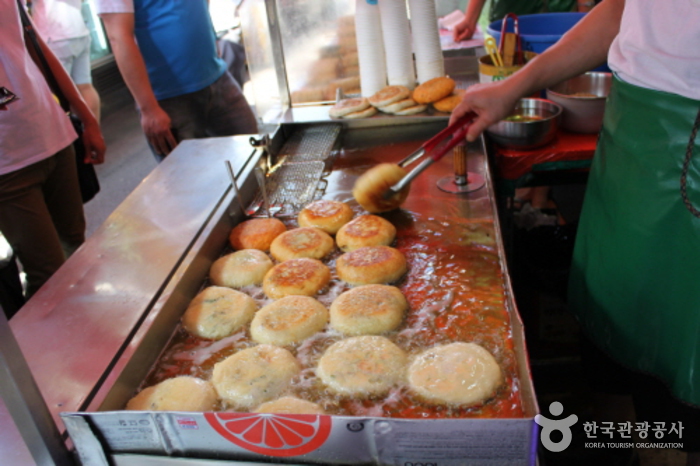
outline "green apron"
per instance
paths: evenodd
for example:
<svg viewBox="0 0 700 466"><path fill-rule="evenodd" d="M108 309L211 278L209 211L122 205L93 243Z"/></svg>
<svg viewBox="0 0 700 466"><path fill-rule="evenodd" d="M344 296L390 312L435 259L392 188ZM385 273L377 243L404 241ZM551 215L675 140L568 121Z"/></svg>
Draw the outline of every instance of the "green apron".
<svg viewBox="0 0 700 466"><path fill-rule="evenodd" d="M691 131L700 106L700 101L630 85L616 78L607 103L603 127L592 166L578 231L570 280L569 301L585 332L599 347L620 363L632 369L657 376L664 381L677 397L692 404L700 405L700 219L692 215L684 204L680 190L680 178ZM696 141L696 146L687 175L687 190L690 202L700 208L700 141Z"/></svg>

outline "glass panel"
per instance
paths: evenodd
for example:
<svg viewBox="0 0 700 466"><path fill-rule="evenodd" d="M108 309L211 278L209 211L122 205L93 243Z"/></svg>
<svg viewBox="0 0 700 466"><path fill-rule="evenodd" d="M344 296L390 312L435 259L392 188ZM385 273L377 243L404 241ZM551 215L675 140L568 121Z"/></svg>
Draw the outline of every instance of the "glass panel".
<svg viewBox="0 0 700 466"><path fill-rule="evenodd" d="M277 0L280 22L280 29L292 106L299 104L335 100L336 89L341 88L345 94L360 94L359 67L356 44L354 19L355 1L343 0L297 0L293 1Z"/></svg>
<svg viewBox="0 0 700 466"><path fill-rule="evenodd" d="M94 0L85 0L82 5L82 14L87 26L90 31L91 41L91 61L93 62L101 59L111 54L111 52L106 35L101 22L95 11Z"/></svg>

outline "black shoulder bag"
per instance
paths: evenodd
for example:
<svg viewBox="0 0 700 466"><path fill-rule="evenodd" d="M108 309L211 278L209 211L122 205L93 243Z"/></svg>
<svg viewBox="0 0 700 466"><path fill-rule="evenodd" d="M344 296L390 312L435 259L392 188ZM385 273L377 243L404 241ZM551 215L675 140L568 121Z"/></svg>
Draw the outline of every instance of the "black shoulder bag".
<svg viewBox="0 0 700 466"><path fill-rule="evenodd" d="M81 194L83 203L85 203L92 199L100 190L100 185L96 173L94 165L89 163L84 163L85 153L85 147L82 140L83 129L83 125L79 118L70 112L70 105L61 90L56 79L51 70L38 42L35 31L20 1L21 0L17 0L21 19L25 34L28 39L27 43L27 47L33 49L33 56L39 61L38 66L43 69L44 75L50 88L58 99L61 107L68 115L79 138L73 144L76 155L76 163Z"/></svg>

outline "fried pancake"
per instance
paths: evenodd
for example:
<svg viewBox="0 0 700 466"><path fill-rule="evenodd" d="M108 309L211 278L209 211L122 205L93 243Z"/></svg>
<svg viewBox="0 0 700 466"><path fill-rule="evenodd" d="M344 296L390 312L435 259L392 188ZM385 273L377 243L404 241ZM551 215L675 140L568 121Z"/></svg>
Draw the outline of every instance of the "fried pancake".
<svg viewBox="0 0 700 466"><path fill-rule="evenodd" d="M434 404L466 407L480 404L492 397L505 380L499 365L490 352L475 343L456 342L445 345L437 346L424 351L410 364L408 371L408 377L410 389L424 400Z"/></svg>
<svg viewBox="0 0 700 466"><path fill-rule="evenodd" d="M330 323L331 327L346 335L374 335L392 331L400 325L408 309L408 302L400 290L393 286L374 284L357 287L344 292L333 301L330 307Z"/></svg>
<svg viewBox="0 0 700 466"><path fill-rule="evenodd" d="M301 258L307 258L320 259L332 252L335 246L333 238L327 233L317 228L311 227L303 227L286 231L275 238L270 246L270 253L274 259L281 262L292 259Z"/></svg>
<svg viewBox="0 0 700 466"><path fill-rule="evenodd" d="M401 252L394 248L386 246L367 246L341 255L336 262L336 269L339 278L352 286L389 283L399 280L408 270L406 258Z"/></svg>
<svg viewBox="0 0 700 466"><path fill-rule="evenodd" d="M320 229L331 235L335 235L339 229L353 218L353 211L346 203L330 200L319 200L312 202L302 209L298 216L298 222L300 227L315 227Z"/></svg>
<svg viewBox="0 0 700 466"><path fill-rule="evenodd" d="M264 402L277 398L289 385L293 377L300 372L301 366L297 359L287 350L276 346L263 344L242 350L214 365L211 381L221 400L233 407L239 409L250 409L259 405Z"/></svg>
<svg viewBox="0 0 700 466"><path fill-rule="evenodd" d="M286 296L263 307L256 313L251 323L250 330L252 339L258 343L271 344L281 346L297 343L309 337L322 330L328 322L329 318L328 309L315 299L307 296Z"/></svg>
<svg viewBox="0 0 700 466"><path fill-rule="evenodd" d="M342 251L347 252L363 247L367 246L390 245L396 237L396 229L393 224L381 217L374 215L362 215L345 224L338 232L336 236L336 241L338 246Z"/></svg>
<svg viewBox="0 0 700 466"><path fill-rule="evenodd" d="M269 251L270 243L280 234L286 231L286 227L279 219L271 218L257 218L245 221L233 228L229 236L230 243L235 250L250 249L256 249L264 251Z"/></svg>
<svg viewBox="0 0 700 466"><path fill-rule="evenodd" d="M212 265L209 272L209 276L213 285L234 288L241 288L252 285L260 285L266 273L274 265L271 259L262 251L255 249L243 249L219 258Z"/></svg>
<svg viewBox="0 0 700 466"><path fill-rule="evenodd" d="M286 296L293 295L314 296L330 282L330 271L328 267L317 259L303 258L287 260L275 266L266 274L263 283L263 290L268 297L272 299L278 299Z"/></svg>

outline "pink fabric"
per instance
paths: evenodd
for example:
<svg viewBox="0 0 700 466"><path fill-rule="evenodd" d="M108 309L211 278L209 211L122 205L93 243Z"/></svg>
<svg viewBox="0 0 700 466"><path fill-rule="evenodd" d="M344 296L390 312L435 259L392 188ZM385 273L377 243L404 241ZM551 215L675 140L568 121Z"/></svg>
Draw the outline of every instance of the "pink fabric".
<svg viewBox="0 0 700 466"><path fill-rule="evenodd" d="M608 62L610 68L624 81L642 87L676 94L693 99L700 100L700 0L626 0L620 33L613 43L609 53Z"/></svg>

